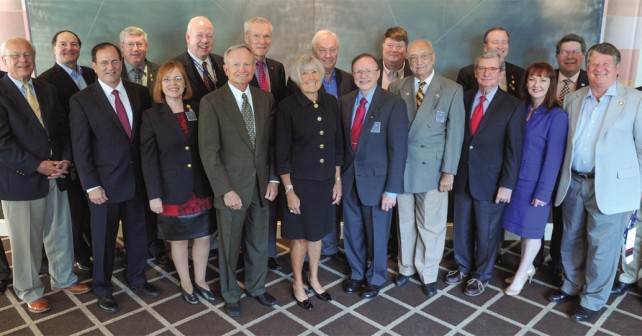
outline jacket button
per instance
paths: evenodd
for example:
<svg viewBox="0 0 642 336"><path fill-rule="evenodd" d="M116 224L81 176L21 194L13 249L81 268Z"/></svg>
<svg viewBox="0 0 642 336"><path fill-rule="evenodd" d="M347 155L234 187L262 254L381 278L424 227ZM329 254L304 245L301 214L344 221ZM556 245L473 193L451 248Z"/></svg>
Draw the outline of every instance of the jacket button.
<svg viewBox="0 0 642 336"><path fill-rule="evenodd" d="M320 135L324 135L324 131L322 129L319 133Z"/></svg>
<svg viewBox="0 0 642 336"><path fill-rule="evenodd" d="M324 144L320 144L319 147L320 149L324 149Z"/></svg>
<svg viewBox="0 0 642 336"><path fill-rule="evenodd" d="M324 163L324 159L322 159L324 158L320 159L319 163L320 161L320 163Z"/></svg>
<svg viewBox="0 0 642 336"><path fill-rule="evenodd" d="M473 149L473 148L472 144L470 147L469 145L469 149Z"/></svg>
<svg viewBox="0 0 642 336"><path fill-rule="evenodd" d="M191 148L189 146L185 146L185 150L189 150Z"/></svg>
<svg viewBox="0 0 642 336"><path fill-rule="evenodd" d="M187 167L190 168L193 166L191 164L187 164Z"/></svg>

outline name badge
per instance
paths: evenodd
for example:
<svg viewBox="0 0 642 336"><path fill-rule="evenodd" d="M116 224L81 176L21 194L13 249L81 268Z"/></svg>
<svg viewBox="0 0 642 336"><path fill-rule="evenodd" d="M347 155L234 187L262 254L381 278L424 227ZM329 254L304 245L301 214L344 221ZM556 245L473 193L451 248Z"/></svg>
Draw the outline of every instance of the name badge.
<svg viewBox="0 0 642 336"><path fill-rule="evenodd" d="M197 117L194 111L193 110L189 110L185 112L185 115L188 121L197 121Z"/></svg>
<svg viewBox="0 0 642 336"><path fill-rule="evenodd" d="M442 111L437 111L436 116L436 122L441 123L445 123L446 117L446 113Z"/></svg>
<svg viewBox="0 0 642 336"><path fill-rule="evenodd" d="M374 122L374 123L371 129L371 133L380 133L381 126L381 122Z"/></svg>

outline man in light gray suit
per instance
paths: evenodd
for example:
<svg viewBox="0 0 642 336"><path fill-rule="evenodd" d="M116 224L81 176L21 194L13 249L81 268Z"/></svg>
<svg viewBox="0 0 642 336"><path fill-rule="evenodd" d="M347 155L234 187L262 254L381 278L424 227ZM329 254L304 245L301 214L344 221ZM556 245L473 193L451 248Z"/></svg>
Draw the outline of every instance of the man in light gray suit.
<svg viewBox="0 0 642 336"><path fill-rule="evenodd" d="M556 198L556 205L562 204L564 228L561 251L562 262L566 275L562 287L549 296L549 300L556 303L566 301L575 296L580 295L580 304L570 318L578 322L589 321L595 318L601 308L606 304L616 273L624 232L630 212L639 207L641 194L642 142L642 94L617 82L621 58L620 53L611 43L602 43L591 47L587 53L587 69L589 86L568 94L564 101L564 108L569 114L569 135Z"/></svg>
<svg viewBox="0 0 642 336"><path fill-rule="evenodd" d="M423 284L423 291L429 298L437 294L437 278L445 241L448 203L448 191L452 190L454 179L458 166L465 127L464 120L463 90L460 85L435 73L434 68L436 57L430 41L421 39L411 43L408 52L409 65L413 75L391 83L389 88L392 93L399 94L406 104L410 123L408 138L408 153L404 175L404 193L398 196L399 214L399 254L398 258L399 272L395 280L395 286L404 286L413 274L417 272Z"/></svg>

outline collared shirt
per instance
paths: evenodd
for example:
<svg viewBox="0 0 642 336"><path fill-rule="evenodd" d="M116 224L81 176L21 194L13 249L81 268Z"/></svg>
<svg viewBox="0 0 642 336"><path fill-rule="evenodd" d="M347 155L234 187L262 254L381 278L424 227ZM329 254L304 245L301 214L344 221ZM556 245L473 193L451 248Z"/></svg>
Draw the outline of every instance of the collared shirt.
<svg viewBox="0 0 642 336"><path fill-rule="evenodd" d="M384 62L382 62L383 66L383 69L381 74L382 78L382 83L381 87L386 90L388 90L388 88L391 82L388 79L388 75L391 71L386 67ZM397 72L397 80L404 78L404 75L405 61L402 66L399 70L395 71Z"/></svg>
<svg viewBox="0 0 642 336"><path fill-rule="evenodd" d="M72 79L76 84L80 90L82 90L87 87L87 85L82 75L82 67L78 66L77 65L77 69L72 69L68 67L63 64L56 62Z"/></svg>
<svg viewBox="0 0 642 336"><path fill-rule="evenodd" d="M126 91L121 80L116 87L117 88L113 88L103 82L98 78L98 82L103 90L113 109L113 112L117 114L116 110L115 99L115 95L111 92L116 89L119 93L119 96L125 108L129 121L130 126L133 130L133 113L131 105Z"/></svg>
<svg viewBox="0 0 642 336"><path fill-rule="evenodd" d="M8 74L7 75L20 91L27 100L27 92L23 85L23 82L12 77ZM32 79L30 78L28 82L27 82L31 90L32 94L37 98L37 94L33 85Z"/></svg>
<svg viewBox="0 0 642 336"><path fill-rule="evenodd" d="M203 79L203 72L202 63L205 62L207 63L208 69L207 69L212 81L216 84L216 75L213 69L213 65L211 60L209 56L204 60L199 59L199 58L192 54L190 50L188 48L187 52L191 57L196 66L195 66L200 75L201 79Z"/></svg>
<svg viewBox="0 0 642 336"><path fill-rule="evenodd" d="M433 80L435 73L434 69L431 74L424 80L421 80L416 77L414 77L414 91L416 96L417 91L418 93L420 82L425 82L426 83L422 91L425 97L425 95L432 80Z"/></svg>
<svg viewBox="0 0 642 336"><path fill-rule="evenodd" d="M574 92L577 86L577 81L579 77L580 71L579 71L574 75L569 78L564 75L563 75L560 70L558 78L557 87L556 97L559 97L562 89L563 89L564 85L564 80L567 79L571 80L572 84L570 85L569 86L569 92Z"/></svg>
<svg viewBox="0 0 642 336"><path fill-rule="evenodd" d="M263 70L268 86L268 91L271 92L271 84L270 79L267 62L266 63L266 58L263 58L263 60L259 60L255 59L255 74L257 82L258 83L260 69L258 63L261 62L263 63Z"/></svg>
<svg viewBox="0 0 642 336"><path fill-rule="evenodd" d="M336 79L336 68L333 68L329 81L326 81L326 77L324 73L322 82L326 93L330 94L338 98L338 87Z"/></svg>
<svg viewBox="0 0 642 336"><path fill-rule="evenodd" d="M499 87L496 87L495 89L485 95L486 96L486 100L483 104L483 115L485 116L486 113L491 102ZM479 91L477 91L471 107L470 114L470 119L472 119L472 116L475 108L479 103L480 99L482 95Z"/></svg>
<svg viewBox="0 0 642 336"><path fill-rule="evenodd" d="M600 131L602 127L609 103L612 97L617 95L616 83L613 83L599 101L593 94L590 88L585 96L580 114L577 129L573 139L573 152L572 169L579 172L593 172L595 165L595 155L596 145Z"/></svg>
<svg viewBox="0 0 642 336"><path fill-rule="evenodd" d="M123 63L125 67L127 75L130 81L136 83L136 75L135 67L132 66L127 63L123 60ZM143 86L147 87L147 70L148 68L146 62L144 66L144 67L140 68L142 72L141 83Z"/></svg>
<svg viewBox="0 0 642 336"><path fill-rule="evenodd" d="M240 90L234 86L228 83L228 87L229 86L237 104L240 113L242 114L242 110L243 100L242 96L244 92L248 96L247 97L248 101L252 109L254 115L254 109L250 86L248 85L245 91ZM254 117L254 121L255 127L256 129L256 117Z"/></svg>

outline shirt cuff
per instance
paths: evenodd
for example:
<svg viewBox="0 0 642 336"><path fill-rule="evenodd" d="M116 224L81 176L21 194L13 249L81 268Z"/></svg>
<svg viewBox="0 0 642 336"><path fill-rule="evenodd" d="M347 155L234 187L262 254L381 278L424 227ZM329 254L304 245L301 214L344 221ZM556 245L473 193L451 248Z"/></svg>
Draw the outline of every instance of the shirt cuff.
<svg viewBox="0 0 642 336"><path fill-rule="evenodd" d="M87 194L88 193L101 187L99 186L95 186L97 187L93 187L86 190Z"/></svg>
<svg viewBox="0 0 642 336"><path fill-rule="evenodd" d="M387 195L387 196L392 198L395 199L397 198L397 193L387 192L384 193Z"/></svg>
<svg viewBox="0 0 642 336"><path fill-rule="evenodd" d="M276 180L269 180L269 183L273 183L280 184L280 181Z"/></svg>

